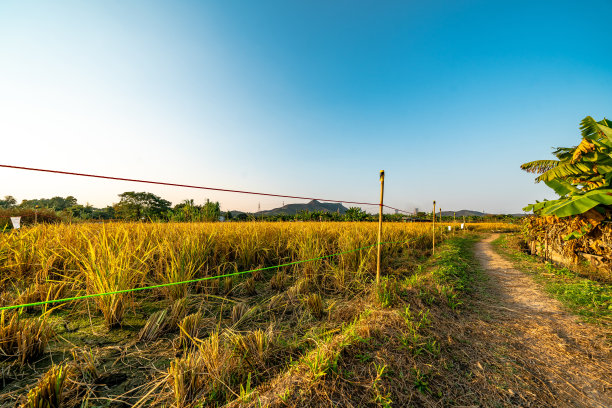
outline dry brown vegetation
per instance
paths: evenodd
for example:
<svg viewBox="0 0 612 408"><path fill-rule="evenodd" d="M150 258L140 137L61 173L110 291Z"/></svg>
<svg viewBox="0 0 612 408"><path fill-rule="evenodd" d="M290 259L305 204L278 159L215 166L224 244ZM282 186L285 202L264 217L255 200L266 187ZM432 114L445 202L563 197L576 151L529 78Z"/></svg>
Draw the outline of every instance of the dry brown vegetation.
<svg viewBox="0 0 612 408"><path fill-rule="evenodd" d="M612 283L612 272L609 266L612 262L612 225L609 220L609 216L603 215L593 209L579 216L561 218L554 216L539 217L533 216L527 218L524 230L528 241L535 241L541 254L555 252L563 255L568 262L577 265L587 262L592 267L580 269L585 275L595 280Z"/></svg>
<svg viewBox="0 0 612 408"><path fill-rule="evenodd" d="M261 401L298 406L327 406L342 399L348 406L403 406L407 403L431 404L454 400L460 394L444 395L445 340L432 327L432 322L456 318L465 284L457 277L425 268L431 250L431 224L386 224L384 241L397 242L383 246L385 279L377 289L372 283L375 260L375 247L297 265L133 293L125 293L48 306L41 321L42 306L6 311L0 334L0 347L15 340L15 324L31 324L40 331L38 352L20 351L14 346L1 358L0 403L8 405L26 403L29 398L61 398L63 406L72 406L75 394L90 401L90 406L144 406L251 405ZM47 225L3 235L0 256L2 306L21 303L24 299L36 301L196 279L313 258L368 246L375 242L376 224L365 223L122 224L104 225ZM59 396L51 396L47 390L50 384L61 384ZM480 225L481 229L499 229L508 225ZM54 330L40 329L42 322Z"/></svg>

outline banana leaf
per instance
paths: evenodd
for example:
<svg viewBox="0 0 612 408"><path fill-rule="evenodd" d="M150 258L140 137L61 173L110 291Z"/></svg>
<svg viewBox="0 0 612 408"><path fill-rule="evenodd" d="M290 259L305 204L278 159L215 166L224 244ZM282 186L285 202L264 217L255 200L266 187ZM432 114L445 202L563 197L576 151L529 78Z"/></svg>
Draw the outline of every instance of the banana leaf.
<svg viewBox="0 0 612 408"><path fill-rule="evenodd" d="M546 185L554 190L558 195L562 197L570 193L576 193L580 191L579 189L574 186L570 183L562 179L552 179L554 180L545 181Z"/></svg>
<svg viewBox="0 0 612 408"><path fill-rule="evenodd" d="M580 230L571 232L571 233L563 237L563 240L568 241L573 239L577 239L582 237L592 230L594 227L591 223L580 228Z"/></svg>
<svg viewBox="0 0 612 408"><path fill-rule="evenodd" d="M599 122L595 121L592 117L588 116L582 120L581 125L582 134L584 138L591 140L597 140L602 141L604 140L612 142L612 129L610 126L612 124L609 120L605 119Z"/></svg>
<svg viewBox="0 0 612 408"><path fill-rule="evenodd" d="M531 204L523 208L523 211L527 212L532 211L536 214L539 214L540 211L545 208L545 207L554 205L560 202L561 198L556 200L545 200L542 202L537 202L533 204Z"/></svg>
<svg viewBox="0 0 612 408"><path fill-rule="evenodd" d="M563 179L568 177L577 176L584 174L592 173L592 165L588 165L583 163L578 163L574 164L568 163L562 163L547 171L536 178L536 182L543 181L550 181L556 179Z"/></svg>
<svg viewBox="0 0 612 408"><path fill-rule="evenodd" d="M604 205L608 206L612 205L612 189L600 189L590 191L584 194L576 195L558 200L554 204L541 207L540 215L546 216L549 215L554 215L558 217L566 217L581 214L599 205Z"/></svg>

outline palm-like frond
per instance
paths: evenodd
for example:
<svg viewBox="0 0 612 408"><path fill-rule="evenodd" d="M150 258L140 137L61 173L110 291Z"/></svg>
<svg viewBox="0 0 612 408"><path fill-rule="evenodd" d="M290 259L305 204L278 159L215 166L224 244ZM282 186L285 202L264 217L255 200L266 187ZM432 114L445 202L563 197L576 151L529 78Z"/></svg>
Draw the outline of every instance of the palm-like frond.
<svg viewBox="0 0 612 408"><path fill-rule="evenodd" d="M579 145L573 148L561 147L556 148L553 153L558 160L543 160L526 163L521 166L523 170L533 173L540 173L535 182L543 181L562 198L553 201L533 204L524 209L533 210L535 214L563 217L581 214L597 206L612 207L612 175L612 121L605 119L598 122L589 116L582 120L580 127L582 135L582 139Z"/></svg>
<svg viewBox="0 0 612 408"><path fill-rule="evenodd" d="M592 143L587 139L583 139L579 145L574 149L571 160L571 163L575 163L579 161L582 157L582 156L595 151L595 145Z"/></svg>
<svg viewBox="0 0 612 408"><path fill-rule="evenodd" d="M612 124L609 120L605 119L599 122L595 121L592 117L588 116L582 120L580 127L582 135L585 139L592 140L596 140L601 141L607 144L612 142Z"/></svg>
<svg viewBox="0 0 612 408"><path fill-rule="evenodd" d="M571 158L576 147L558 147L551 153L554 155L561 161L570 159Z"/></svg>
<svg viewBox="0 0 612 408"><path fill-rule="evenodd" d="M594 173L591 166L581 163L577 163L573 164L568 162L564 163L561 163L545 172L536 178L536 182L545 181L549 181L557 178L562 179L572 178L573 179L579 176L591 175Z"/></svg>
<svg viewBox="0 0 612 408"><path fill-rule="evenodd" d="M522 164L520 167L521 169L530 173L541 174L546 172L558 166L561 162L558 160L538 160Z"/></svg>

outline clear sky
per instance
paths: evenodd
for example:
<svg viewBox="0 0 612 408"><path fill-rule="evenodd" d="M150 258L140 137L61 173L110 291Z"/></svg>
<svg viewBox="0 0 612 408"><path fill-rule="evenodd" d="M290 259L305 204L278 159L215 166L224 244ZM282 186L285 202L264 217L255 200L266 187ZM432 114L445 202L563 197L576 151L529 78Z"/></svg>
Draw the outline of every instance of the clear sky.
<svg viewBox="0 0 612 408"><path fill-rule="evenodd" d="M579 140L578 122L588 114L599 120L612 112L612 25L607 21L612 12L611 1L309 1L253 1L141 1L4 1L0 3L0 139L4 164L287 194L376 202L379 194L378 171L386 170L385 201L390 205L408 209L429 208L434 198L444 210L474 209L490 212L516 212L535 199L554 198L552 191L518 168L522 162L550 157L551 146L574 146ZM19 199L71 195L100 207L118 201L117 194L126 191L150 191L176 203L186 198L220 200L223 209L257 210L281 206L283 199L269 199L0 169L0 196L12 195Z"/></svg>

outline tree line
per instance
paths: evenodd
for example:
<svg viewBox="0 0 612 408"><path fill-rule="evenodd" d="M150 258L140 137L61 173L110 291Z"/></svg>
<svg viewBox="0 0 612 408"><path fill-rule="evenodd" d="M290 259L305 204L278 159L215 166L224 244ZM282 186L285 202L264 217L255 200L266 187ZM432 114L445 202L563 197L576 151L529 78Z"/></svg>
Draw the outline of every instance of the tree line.
<svg viewBox="0 0 612 408"><path fill-rule="evenodd" d="M10 215L20 215L24 217L27 224L36 218L39 222L49 222L99 220L156 221L192 222L233 221L356 221L374 222L378 220L378 214L371 214L358 207L350 207L345 213L318 211L300 211L295 214L280 213L274 214L258 214L226 211L222 212L219 202L207 200L202 204L196 204L193 199L187 199L173 206L171 202L151 193L130 191L119 194L119 202L103 208L96 208L89 204L79 204L74 196L45 198L28 200L23 200L19 204L13 196L6 196L0 200L0 214L5 216ZM397 214L383 214L384 222L422 221L431 222L432 214L420 213L412 216ZM508 221L508 216L501 215L497 216L489 215L485 217L464 217L467 222L482 221ZM443 216L442 222L453 222L453 217ZM458 222L464 220L457 218Z"/></svg>
<svg viewBox="0 0 612 408"><path fill-rule="evenodd" d="M22 213L29 214L33 210L49 215L50 211L55 213L60 220L104 220L119 219L129 221L213 221L218 220L221 215L220 203L207 200L203 205L196 205L193 199L187 200L173 206L171 202L151 193L130 191L119 194L119 202L103 208L96 208L89 204L83 205L78 203L76 198L72 196L23 200L19 205L13 196L6 196L0 202L0 209L15 215Z"/></svg>

